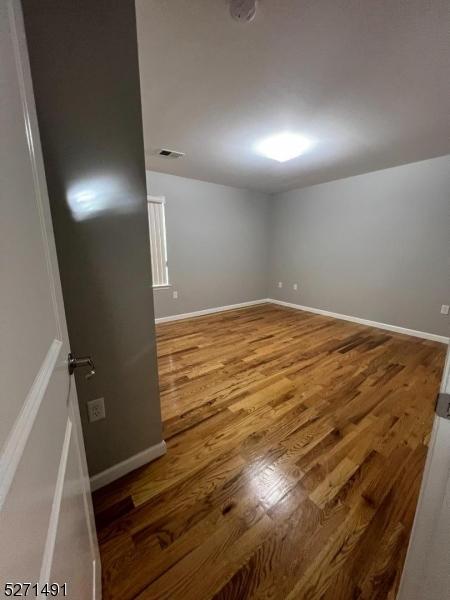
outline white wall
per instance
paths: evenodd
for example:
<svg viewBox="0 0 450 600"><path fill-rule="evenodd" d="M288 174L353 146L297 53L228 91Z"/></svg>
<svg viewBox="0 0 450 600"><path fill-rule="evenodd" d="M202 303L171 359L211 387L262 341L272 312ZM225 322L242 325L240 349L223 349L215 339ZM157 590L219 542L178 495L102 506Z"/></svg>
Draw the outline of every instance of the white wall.
<svg viewBox="0 0 450 600"><path fill-rule="evenodd" d="M273 197L270 225L270 274L269 297L289 302L445 336L449 336L449 317L440 314L441 304L450 304L450 155L288 192ZM298 291L293 290L293 283L299 283ZM279 281L283 282L283 289L276 287Z"/></svg>
<svg viewBox="0 0 450 600"><path fill-rule="evenodd" d="M267 288L268 242L268 211L269 197L265 194L154 172L147 171L147 188L149 194L166 196L166 220L170 289L154 290L155 314L156 318L266 298ZM171 298L173 290L178 291L178 299Z"/></svg>
<svg viewBox="0 0 450 600"><path fill-rule="evenodd" d="M450 155L279 194L274 196L148 171L146 183L150 194L166 196L166 210L169 268L172 289L155 292L155 315L161 317L270 297L288 302L444 336L449 336L449 316L440 314L441 304L450 304ZM172 300L173 288L179 292L179 300ZM283 289L277 287L277 281L283 281ZM293 283L298 283L298 291L293 290Z"/></svg>

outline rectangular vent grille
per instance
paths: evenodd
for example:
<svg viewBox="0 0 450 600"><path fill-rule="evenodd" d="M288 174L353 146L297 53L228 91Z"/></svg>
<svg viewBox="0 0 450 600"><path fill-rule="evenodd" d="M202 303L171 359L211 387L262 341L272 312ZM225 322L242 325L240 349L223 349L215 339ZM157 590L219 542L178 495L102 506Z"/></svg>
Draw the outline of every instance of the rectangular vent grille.
<svg viewBox="0 0 450 600"><path fill-rule="evenodd" d="M155 150L155 154L164 158L168 158L173 159L183 157L185 154L181 152L175 151L169 149L163 148Z"/></svg>

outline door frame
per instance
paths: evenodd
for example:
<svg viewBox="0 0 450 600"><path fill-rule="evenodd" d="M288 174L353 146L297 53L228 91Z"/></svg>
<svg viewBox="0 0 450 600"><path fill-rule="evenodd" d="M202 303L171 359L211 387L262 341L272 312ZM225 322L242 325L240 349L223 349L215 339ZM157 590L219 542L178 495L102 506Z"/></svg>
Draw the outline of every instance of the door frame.
<svg viewBox="0 0 450 600"><path fill-rule="evenodd" d="M436 530L439 525L440 512L450 483L450 421L435 415L423 477L412 530L397 599L402 600L425 600L423 587L427 574L427 568ZM450 394L450 346L448 347L441 386L441 392Z"/></svg>
<svg viewBox="0 0 450 600"><path fill-rule="evenodd" d="M5 0L6 9L20 98L34 191L34 198L38 209L41 232L44 242L45 261L49 278L49 288L55 316L57 337L51 343L12 427L1 449L0 460L0 512L7 497L22 459L52 376L55 370L65 370L69 384L68 395L68 418L64 434L52 503L49 516L48 528L42 555L39 581L45 583L49 581L52 566L69 455L69 444L73 441L80 472L80 480L90 548L93 559L93 599L100 600L102 594L101 581L101 566L91 494L90 483L74 377L69 376L67 354L69 344L54 236L35 104L21 0Z"/></svg>

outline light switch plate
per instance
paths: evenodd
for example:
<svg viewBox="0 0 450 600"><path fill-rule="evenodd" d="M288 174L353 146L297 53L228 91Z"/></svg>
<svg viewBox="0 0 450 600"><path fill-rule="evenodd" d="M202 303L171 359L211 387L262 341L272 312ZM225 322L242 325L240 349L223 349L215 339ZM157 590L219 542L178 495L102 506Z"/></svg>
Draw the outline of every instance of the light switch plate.
<svg viewBox="0 0 450 600"><path fill-rule="evenodd" d="M283 283L281 282L282 281L278 282L278 288L282 288L283 287Z"/></svg>
<svg viewBox="0 0 450 600"><path fill-rule="evenodd" d="M446 315L450 314L449 313L450 308L449 305L442 305L440 310L441 314Z"/></svg>

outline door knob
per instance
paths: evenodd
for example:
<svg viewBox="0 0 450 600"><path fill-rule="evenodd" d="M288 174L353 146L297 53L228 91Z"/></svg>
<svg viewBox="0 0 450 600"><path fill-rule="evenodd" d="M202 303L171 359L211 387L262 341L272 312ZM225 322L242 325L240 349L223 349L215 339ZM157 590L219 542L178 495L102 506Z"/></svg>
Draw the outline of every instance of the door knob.
<svg viewBox="0 0 450 600"><path fill-rule="evenodd" d="M86 379L88 379L95 375L96 371L95 372L95 367L93 361L91 357L74 357L72 353L68 353L68 366L69 374L72 375L75 369L81 367L89 367L90 371L85 375Z"/></svg>

